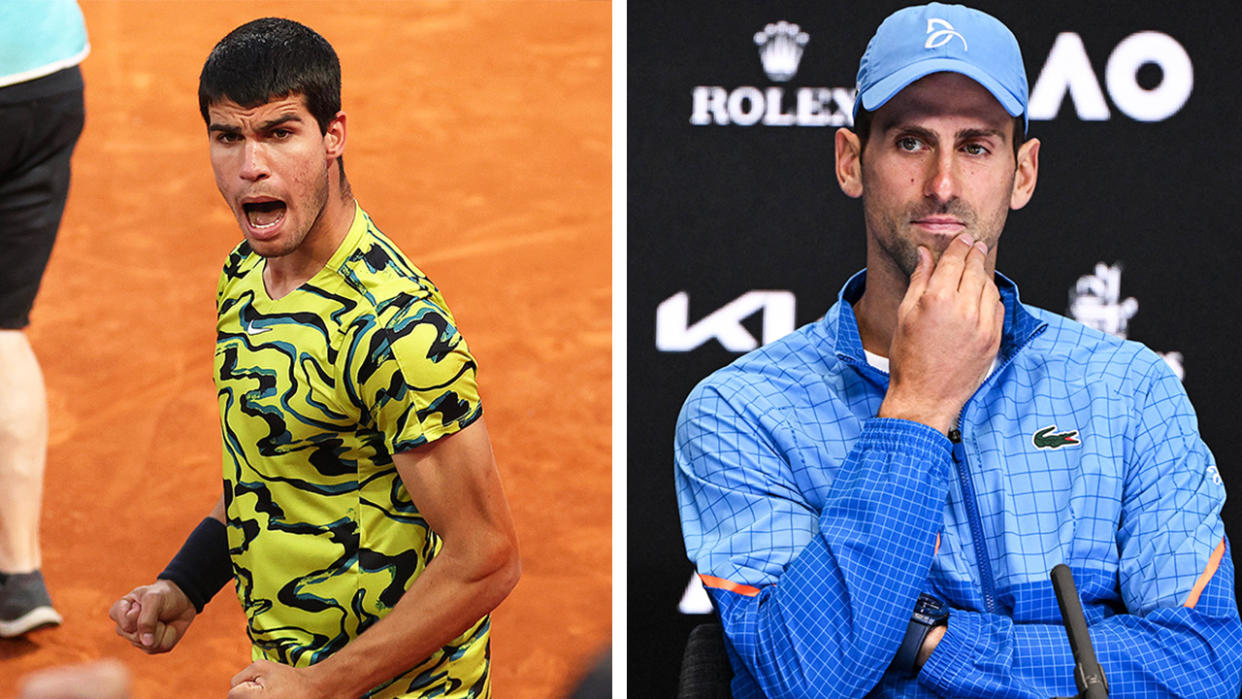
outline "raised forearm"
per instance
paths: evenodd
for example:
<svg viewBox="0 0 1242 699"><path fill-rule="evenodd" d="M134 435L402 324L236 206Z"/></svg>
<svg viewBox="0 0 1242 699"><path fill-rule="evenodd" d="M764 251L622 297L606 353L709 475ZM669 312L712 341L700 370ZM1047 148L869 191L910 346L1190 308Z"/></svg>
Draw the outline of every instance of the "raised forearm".
<svg viewBox="0 0 1242 699"><path fill-rule="evenodd" d="M521 571L516 546L507 541L497 541L466 553L460 552L447 545L410 586L389 614L335 654L306 670L309 678L330 697L356 697L415 666L457 637L502 602L517 582Z"/></svg>

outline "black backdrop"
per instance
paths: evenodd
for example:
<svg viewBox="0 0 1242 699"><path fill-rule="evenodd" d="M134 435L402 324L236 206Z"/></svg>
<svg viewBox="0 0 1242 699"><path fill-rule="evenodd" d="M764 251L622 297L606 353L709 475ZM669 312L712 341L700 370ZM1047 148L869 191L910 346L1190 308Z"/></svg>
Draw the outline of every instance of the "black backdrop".
<svg viewBox="0 0 1242 699"><path fill-rule="evenodd" d="M693 570L684 557L674 495L671 447L676 413L693 384L747 347L822 316L847 276L865 263L861 205L839 193L832 170L832 132L848 110L858 58L877 23L903 2L696 0L663 3L631 0L628 6L628 683L633 696L672 696L687 631L705 618L677 610ZM1242 253L1235 195L1242 144L1238 115L1242 45L1235 28L1242 11L1227 2L976 2L1005 22L1020 39L1032 88L1046 70L1044 95L1028 135L1041 139L1041 174L1033 201L1010 217L1000 248L998 268L1020 282L1024 301L1069 314L1072 289L1081 292L1074 315L1174 356L1226 484L1235 495L1224 510L1232 541L1242 541L1242 466L1234 397L1242 383L1235 351L1242 294L1237 285ZM765 73L755 35L780 20L797 24L806 38L795 76L782 82Z"/></svg>

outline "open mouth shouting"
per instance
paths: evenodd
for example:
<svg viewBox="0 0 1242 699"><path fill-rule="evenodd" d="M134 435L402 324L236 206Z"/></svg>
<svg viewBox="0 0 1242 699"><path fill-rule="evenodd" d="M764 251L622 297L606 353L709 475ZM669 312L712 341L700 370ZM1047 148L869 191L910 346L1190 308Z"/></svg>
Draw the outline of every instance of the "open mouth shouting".
<svg viewBox="0 0 1242 699"><path fill-rule="evenodd" d="M267 239L274 237L285 218L287 206L284 202L278 199L267 197L256 197L243 200L242 206L245 222L250 233L255 237L261 239Z"/></svg>

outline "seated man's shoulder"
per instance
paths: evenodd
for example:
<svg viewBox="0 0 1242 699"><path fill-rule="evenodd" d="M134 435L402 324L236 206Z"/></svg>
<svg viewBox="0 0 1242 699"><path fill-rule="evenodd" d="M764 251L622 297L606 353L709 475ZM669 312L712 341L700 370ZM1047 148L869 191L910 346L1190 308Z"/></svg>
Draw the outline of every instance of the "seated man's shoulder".
<svg viewBox="0 0 1242 699"><path fill-rule="evenodd" d="M1032 312L1046 325L1044 332L1033 340L1034 356L1046 364L1061 366L1065 376L1079 375L1086 381L1096 381L1119 387L1174 375L1172 370L1162 357L1142 343L1111 334L1047 310L1032 308Z"/></svg>
<svg viewBox="0 0 1242 699"><path fill-rule="evenodd" d="M713 372L695 386L686 402L688 406L704 399L724 399L740 407L746 406L759 410L816 402L811 394L825 386L824 377L839 370L839 362L826 339L822 321L815 321L777 340L749 352Z"/></svg>

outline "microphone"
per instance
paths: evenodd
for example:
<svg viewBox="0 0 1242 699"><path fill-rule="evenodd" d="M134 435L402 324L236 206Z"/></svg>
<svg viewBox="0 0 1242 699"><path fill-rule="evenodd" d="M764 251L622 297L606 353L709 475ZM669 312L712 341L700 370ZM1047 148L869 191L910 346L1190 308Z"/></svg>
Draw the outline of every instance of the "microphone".
<svg viewBox="0 0 1242 699"><path fill-rule="evenodd" d="M1109 695L1108 685L1102 668L1097 660L1083 613L1077 590L1069 567L1064 564L1058 564L1049 572L1058 602L1075 662L1075 682L1079 693L1075 699L1106 699Z"/></svg>

